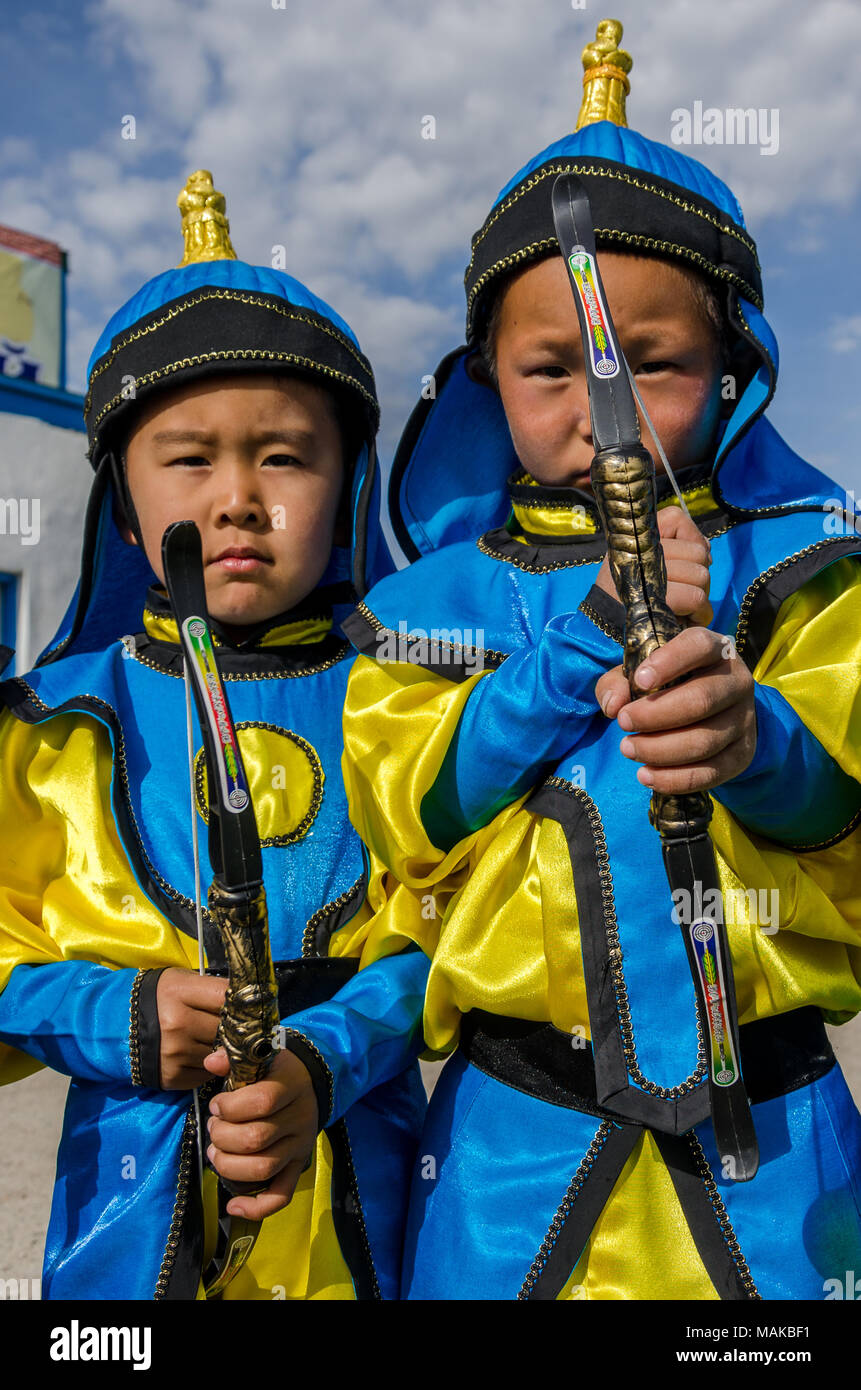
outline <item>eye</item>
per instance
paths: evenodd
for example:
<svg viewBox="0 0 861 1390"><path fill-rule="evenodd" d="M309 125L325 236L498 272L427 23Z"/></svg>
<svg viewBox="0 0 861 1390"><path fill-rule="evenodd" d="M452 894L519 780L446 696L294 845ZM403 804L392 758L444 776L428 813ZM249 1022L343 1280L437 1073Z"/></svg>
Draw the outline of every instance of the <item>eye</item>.
<svg viewBox="0 0 861 1390"><path fill-rule="evenodd" d="M304 468L305 464L297 456L290 454L270 454L263 461L265 465L269 465L277 468L288 467Z"/></svg>
<svg viewBox="0 0 861 1390"><path fill-rule="evenodd" d="M209 467L209 461L201 456L184 456L170 460L168 466L173 467Z"/></svg>
<svg viewBox="0 0 861 1390"><path fill-rule="evenodd" d="M570 374L567 368L558 364L544 364L531 370L530 375L550 378L551 379L561 379L566 377Z"/></svg>
<svg viewBox="0 0 861 1390"><path fill-rule="evenodd" d="M672 370L676 364L672 362L663 360L642 362L636 369L636 373L651 374Z"/></svg>

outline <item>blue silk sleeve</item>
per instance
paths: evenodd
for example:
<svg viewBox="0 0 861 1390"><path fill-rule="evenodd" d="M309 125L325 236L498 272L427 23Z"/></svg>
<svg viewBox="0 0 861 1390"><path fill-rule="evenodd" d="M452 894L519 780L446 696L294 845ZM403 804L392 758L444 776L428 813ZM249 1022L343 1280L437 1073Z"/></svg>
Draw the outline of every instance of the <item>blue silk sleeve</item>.
<svg viewBox="0 0 861 1390"><path fill-rule="evenodd" d="M431 962L417 947L408 947L400 953L380 959L361 970L327 1002L292 1015L285 1023L312 1044L327 1066L330 1078L331 1104L329 1116L320 1119L321 1127L341 1118L358 1099L412 1065L424 1047L422 1023L426 983Z"/></svg>
<svg viewBox="0 0 861 1390"><path fill-rule="evenodd" d="M133 984L138 973L134 968L112 969L87 961L68 960L37 965L23 964L16 966L0 996L0 1041L23 1052L58 1072L80 1079L97 1081L116 1080L130 1083L130 1004Z"/></svg>
<svg viewBox="0 0 861 1390"><path fill-rule="evenodd" d="M778 691L758 683L755 689L757 740L754 758L744 773L715 789L711 794L751 831L781 843L815 845L840 833L852 820L861 805L861 787L853 777L844 771L825 749L789 703Z"/></svg>
<svg viewBox="0 0 861 1390"><path fill-rule="evenodd" d="M468 700L436 781L422 800L422 820L431 842L446 849L485 824L555 768L562 757L592 733L594 719L604 720L595 696L597 679L623 660L619 642L602 631L582 610L548 621L536 646L508 657L499 668L478 682Z"/></svg>

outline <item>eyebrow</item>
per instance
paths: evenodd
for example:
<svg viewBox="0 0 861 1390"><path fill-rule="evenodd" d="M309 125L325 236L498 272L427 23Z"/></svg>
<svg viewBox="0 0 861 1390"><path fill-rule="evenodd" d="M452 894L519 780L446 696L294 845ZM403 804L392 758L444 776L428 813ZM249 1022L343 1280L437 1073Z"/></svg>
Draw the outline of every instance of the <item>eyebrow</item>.
<svg viewBox="0 0 861 1390"><path fill-rule="evenodd" d="M288 430L266 430L253 435L252 442L257 446L279 443L291 446L299 446L312 443L315 437L312 431L299 428ZM152 444L174 444L195 443L212 447L217 441L216 436L204 430L176 430L160 430L152 436Z"/></svg>

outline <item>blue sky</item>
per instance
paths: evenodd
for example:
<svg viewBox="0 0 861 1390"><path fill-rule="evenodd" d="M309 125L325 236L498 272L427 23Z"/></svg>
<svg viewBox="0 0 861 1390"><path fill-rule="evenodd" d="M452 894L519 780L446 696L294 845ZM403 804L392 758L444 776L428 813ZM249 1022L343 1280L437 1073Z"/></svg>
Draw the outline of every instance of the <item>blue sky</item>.
<svg viewBox="0 0 861 1390"><path fill-rule="evenodd" d="M383 406L383 453L390 454L423 378L463 335L462 275L470 239L503 183L530 157L573 126L580 100L580 50L608 11L625 22L624 45L634 57L628 121L650 137L669 141L675 108L751 106L779 112L779 148L771 157L750 146L691 146L739 195L763 262L767 312L781 344L781 380L770 416L794 448L861 496L861 463L855 432L861 421L861 280L857 252L861 207L861 126L855 87L861 60L861 7L856 0L620 0L608 10L565 0L374 0L321 0L274 9L272 0L100 0L76 6L49 0L30 10L3 0L5 137L0 138L0 221L58 241L70 252L68 385L81 390L88 352L109 316L145 279L179 260L180 247L176 194L191 170L208 166L227 197L234 244L244 259L269 263L273 245L285 245L288 269L343 312L374 362ZM422 117L435 116L436 140L421 139ZM136 139L122 140L122 118L135 116Z"/></svg>

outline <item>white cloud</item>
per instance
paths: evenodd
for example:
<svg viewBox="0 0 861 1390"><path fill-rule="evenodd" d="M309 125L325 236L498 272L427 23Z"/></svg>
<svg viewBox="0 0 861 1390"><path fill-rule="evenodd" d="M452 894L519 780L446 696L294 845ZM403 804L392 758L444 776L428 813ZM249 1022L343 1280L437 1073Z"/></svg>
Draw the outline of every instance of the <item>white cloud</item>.
<svg viewBox="0 0 861 1390"><path fill-rule="evenodd" d="M855 351L861 344L861 314L855 314L833 320L828 336L832 351L842 354Z"/></svg>
<svg viewBox="0 0 861 1390"><path fill-rule="evenodd" d="M573 10L565 0L378 0L325 0L275 11L267 0L96 0L87 10L86 53L102 55L122 79L122 108L105 100L103 134L85 148L64 148L62 140L27 164L23 141L0 141L0 168L11 170L4 187L3 220L60 241L71 252L73 302L87 309L70 334L70 363L80 383L87 326L92 343L109 315L145 278L177 262L180 250L176 192L191 169L209 167L225 194L238 254L267 263L275 243L287 246L288 268L350 318L375 363L389 421L408 407L421 377L462 333L463 298L455 283L468 257L469 240L501 187L523 162L574 125L581 92L580 50L593 36L598 10ZM861 190L861 131L852 81L861 51L861 7L856 0L757 0L728 0L710 5L682 0L633 9L623 40L635 58L628 118L646 135L668 142L673 109L694 104L780 109L780 148L770 159L748 145L688 148L732 184L756 233L769 220L798 215L805 250L827 232L828 210L850 206ZM120 116L136 115L136 141L120 140ZM431 113L437 121L437 140L421 139L421 118Z"/></svg>

